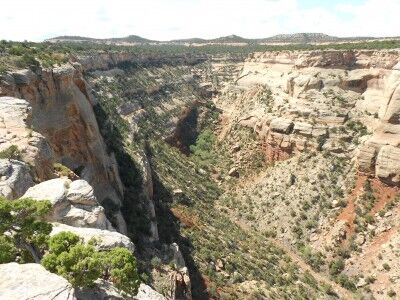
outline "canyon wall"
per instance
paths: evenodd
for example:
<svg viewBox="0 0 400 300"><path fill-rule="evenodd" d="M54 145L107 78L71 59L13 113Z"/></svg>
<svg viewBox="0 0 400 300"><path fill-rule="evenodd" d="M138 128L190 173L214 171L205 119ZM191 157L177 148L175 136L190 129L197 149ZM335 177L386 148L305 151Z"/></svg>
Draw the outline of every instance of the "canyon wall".
<svg viewBox="0 0 400 300"><path fill-rule="evenodd" d="M112 153L108 153L99 130L93 110L94 100L80 70L79 66L67 65L51 70L44 69L35 73L30 70L23 70L3 76L0 85L0 96L10 96L27 100L30 104L31 110L30 114L31 118L29 126L34 130L45 137L50 146L52 154L52 163L59 162L71 169L80 177L86 180L94 187L96 196L101 203L110 201L118 205L122 205L123 188L119 176L118 167ZM47 163L47 171L40 172L38 180L44 180L52 177L51 171L52 165ZM123 219L118 212L116 217L119 223L119 228L122 232L126 232ZM0 146L4 149L8 145L4 143Z"/></svg>
<svg viewBox="0 0 400 300"><path fill-rule="evenodd" d="M295 153L307 149L321 149L339 153L352 152L358 157L359 171L374 175L390 184L399 185L399 140L400 82L399 51L394 50L372 51L331 51L307 51L295 52L291 51L255 53L248 58L234 85L225 89L217 101L225 111L232 112L230 118L237 122L254 128L262 139L266 155L270 161L286 159Z"/></svg>

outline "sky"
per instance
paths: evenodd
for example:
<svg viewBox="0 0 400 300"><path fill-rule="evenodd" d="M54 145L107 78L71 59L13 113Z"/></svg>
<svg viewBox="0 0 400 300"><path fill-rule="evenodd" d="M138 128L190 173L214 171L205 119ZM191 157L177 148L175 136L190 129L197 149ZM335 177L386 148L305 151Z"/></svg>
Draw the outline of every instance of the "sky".
<svg viewBox="0 0 400 300"><path fill-rule="evenodd" d="M122 37L129 35L136 35L155 40L166 40L191 37L212 38L234 34L249 38L261 38L283 33L318 32L341 37L358 36L400 36L400 0L33 0L6 0L1 2L0 39L40 41L49 38L62 35L76 35L97 38Z"/></svg>

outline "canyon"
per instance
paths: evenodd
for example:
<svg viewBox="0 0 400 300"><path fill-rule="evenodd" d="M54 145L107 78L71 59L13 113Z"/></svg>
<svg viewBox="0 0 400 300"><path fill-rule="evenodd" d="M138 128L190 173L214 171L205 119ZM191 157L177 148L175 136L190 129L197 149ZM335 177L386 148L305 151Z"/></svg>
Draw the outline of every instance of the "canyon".
<svg viewBox="0 0 400 300"><path fill-rule="evenodd" d="M16 69L0 74L0 153L16 146L18 157L0 159L0 195L11 201L22 197L51 200L52 210L46 219L53 224L52 236L61 231L73 231L87 242L93 237L100 239L99 250L121 246L136 254L143 281L137 295L125 295L106 282L97 282L95 287L74 289L66 280L34 264L18 265L14 263L0 265L0 274L8 279L0 283L0 296L16 299L22 294L13 294L12 282L18 278L34 298L38 293L60 299L386 299L400 293L399 236L400 137L400 50L332 50L255 52L248 55L233 53L213 54L175 53L171 54L133 53L122 50L104 50L70 55L68 62L52 68ZM41 290L40 281L49 280L53 285ZM40 273L34 282L27 279Z"/></svg>

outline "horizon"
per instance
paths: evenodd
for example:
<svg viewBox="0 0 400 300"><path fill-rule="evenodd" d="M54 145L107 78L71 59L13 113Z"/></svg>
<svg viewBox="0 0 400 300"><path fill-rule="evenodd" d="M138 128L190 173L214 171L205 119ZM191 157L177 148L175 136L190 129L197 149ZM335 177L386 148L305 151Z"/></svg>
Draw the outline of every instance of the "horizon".
<svg viewBox="0 0 400 300"><path fill-rule="evenodd" d="M221 38L226 38L233 37L242 38L248 40L259 40L271 38L278 36L308 34L318 34L325 35L328 37L343 39L360 38L369 38L373 39L386 38L390 39L391 38L399 38L400 35L396 36L341 36L343 37L328 35L322 32L292 32L294 33L278 34L280 33L270 36L251 38L245 36L241 36L236 34L232 34L223 36L219 36L210 38L204 38L195 36L188 38L179 38L167 40L156 40L148 37L135 34L131 34L124 36L117 36L101 38L94 38L89 36L73 35L64 35L56 36L49 38L43 41L54 39L65 37L69 37L70 38L74 37L79 38L85 38L97 40L107 40L116 39L120 38L120 39L132 37L136 37L145 39L154 42L161 42L182 41L196 39L204 40L205 41L209 41Z"/></svg>
<svg viewBox="0 0 400 300"><path fill-rule="evenodd" d="M237 0L221 0L217 2L209 0L172 0L167 2L162 0L145 1L141 0L128 1L120 0L98 0L96 4L74 0L54 2L49 0L40 0L33 2L24 0L3 3L4 15L0 21L0 39L19 41L27 40L39 42L59 36L77 36L101 39L124 37L134 35L157 41L165 41L194 38L209 39L228 36L232 34L250 39L265 38L280 34L312 33L316 32L338 37L394 37L399 35L397 29L400 24L396 15L400 8L400 0L338 0L332 1L302 0L250 0L245 2Z"/></svg>

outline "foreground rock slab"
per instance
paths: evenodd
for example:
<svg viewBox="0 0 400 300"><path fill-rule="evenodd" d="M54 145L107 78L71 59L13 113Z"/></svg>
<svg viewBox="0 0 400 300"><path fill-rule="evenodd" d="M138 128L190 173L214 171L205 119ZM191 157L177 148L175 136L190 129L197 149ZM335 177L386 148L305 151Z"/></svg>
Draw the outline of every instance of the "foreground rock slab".
<svg viewBox="0 0 400 300"><path fill-rule="evenodd" d="M55 274L49 272L42 266L38 264L25 264L9 263L0 265L0 299L15 300L26 300L30 299L41 300L46 300L50 299L55 300L76 300L75 291L67 280Z"/></svg>

